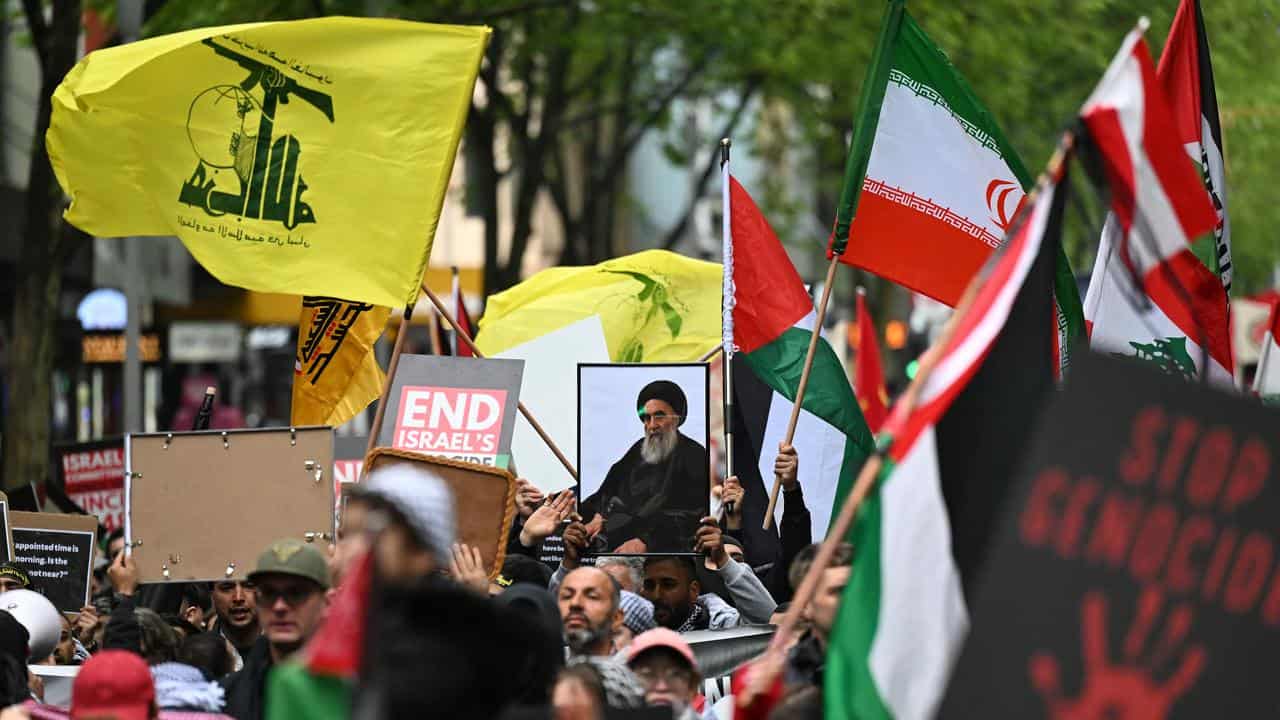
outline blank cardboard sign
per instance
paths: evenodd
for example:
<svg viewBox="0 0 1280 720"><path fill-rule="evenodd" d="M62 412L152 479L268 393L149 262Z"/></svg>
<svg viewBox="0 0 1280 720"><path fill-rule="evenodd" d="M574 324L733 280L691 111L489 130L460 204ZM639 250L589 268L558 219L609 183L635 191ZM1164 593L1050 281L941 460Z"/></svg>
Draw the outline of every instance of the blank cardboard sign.
<svg viewBox="0 0 1280 720"><path fill-rule="evenodd" d="M483 561L491 580L497 576L505 559L507 538L513 522L515 509L515 477L505 469L386 448L376 448L366 457L365 466L370 474L380 468L403 464L414 465L442 478L449 487L454 498L457 541L480 549Z"/></svg>
<svg viewBox="0 0 1280 720"><path fill-rule="evenodd" d="M127 436L126 535L143 582L204 581L245 577L253 568L259 554L274 541L288 536L326 544L333 534L333 431L326 426L273 429L144 434Z"/></svg>

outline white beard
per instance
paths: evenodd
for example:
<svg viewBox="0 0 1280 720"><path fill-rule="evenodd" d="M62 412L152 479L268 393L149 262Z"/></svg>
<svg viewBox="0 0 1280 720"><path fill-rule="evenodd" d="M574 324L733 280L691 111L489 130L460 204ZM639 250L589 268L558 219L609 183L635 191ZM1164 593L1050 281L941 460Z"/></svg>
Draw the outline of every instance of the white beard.
<svg viewBox="0 0 1280 720"><path fill-rule="evenodd" d="M642 442L641 449L641 458L645 464L657 464L668 459L675 450L678 440L678 431L674 429L655 435L646 435Z"/></svg>

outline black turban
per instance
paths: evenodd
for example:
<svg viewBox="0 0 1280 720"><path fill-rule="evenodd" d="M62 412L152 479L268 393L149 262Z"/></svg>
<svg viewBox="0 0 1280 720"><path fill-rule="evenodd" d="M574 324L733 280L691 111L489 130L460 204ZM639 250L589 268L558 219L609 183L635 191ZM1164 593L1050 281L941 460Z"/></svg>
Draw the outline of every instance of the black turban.
<svg viewBox="0 0 1280 720"><path fill-rule="evenodd" d="M685 395L678 385L668 380L657 380L648 384L640 391L637 401L637 412L642 411L646 402L652 399L662 400L669 404L680 418L678 425L683 424L687 414L687 400Z"/></svg>

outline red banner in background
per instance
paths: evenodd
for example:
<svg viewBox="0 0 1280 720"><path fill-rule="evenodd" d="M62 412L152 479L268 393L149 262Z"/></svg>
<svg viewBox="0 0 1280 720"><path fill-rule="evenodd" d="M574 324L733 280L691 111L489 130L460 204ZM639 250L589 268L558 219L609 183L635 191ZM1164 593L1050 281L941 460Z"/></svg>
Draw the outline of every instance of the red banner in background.
<svg viewBox="0 0 1280 720"><path fill-rule="evenodd" d="M55 463L56 471L68 497L88 513L97 516L101 524L109 530L123 527L124 503L124 453L122 439L114 439L102 441L64 446L55 448Z"/></svg>

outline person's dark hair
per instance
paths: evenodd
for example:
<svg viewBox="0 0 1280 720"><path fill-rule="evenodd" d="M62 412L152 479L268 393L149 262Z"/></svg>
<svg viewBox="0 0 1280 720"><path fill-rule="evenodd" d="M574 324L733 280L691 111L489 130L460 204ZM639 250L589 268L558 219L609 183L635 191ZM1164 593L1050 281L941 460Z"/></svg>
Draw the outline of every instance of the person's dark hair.
<svg viewBox="0 0 1280 720"><path fill-rule="evenodd" d="M179 648L177 657L178 661L199 669L207 680L216 681L233 671L233 663L224 638L212 631L189 636Z"/></svg>
<svg viewBox="0 0 1280 720"><path fill-rule="evenodd" d="M8 612L0 609L0 702L4 707L20 703L29 698L28 681L27 655L29 644L29 632Z"/></svg>
<svg viewBox="0 0 1280 720"><path fill-rule="evenodd" d="M768 720L823 720L823 693L817 685L801 685L790 692L772 709L768 716Z"/></svg>
<svg viewBox="0 0 1280 720"><path fill-rule="evenodd" d="M166 613L161 615L162 619L174 630L179 633L178 640L180 645L183 638L198 634L203 631L179 615L174 613Z"/></svg>
<svg viewBox="0 0 1280 720"><path fill-rule="evenodd" d="M210 584L202 582L190 582L184 584L181 594L181 599L187 602L191 606L198 607L207 614L213 611L213 605Z"/></svg>
<svg viewBox="0 0 1280 720"><path fill-rule="evenodd" d="M500 575L513 586L522 583L528 583L544 588L548 586L552 576L551 570L543 563L533 558L519 554L508 554L503 563Z"/></svg>
<svg viewBox="0 0 1280 720"><path fill-rule="evenodd" d="M674 563L684 571L687 581L695 581L697 578L697 565L691 557L687 556L652 556L645 559L645 567L646 569L654 565L666 562Z"/></svg>
<svg viewBox="0 0 1280 720"><path fill-rule="evenodd" d="M176 658L178 644L178 635L160 615L148 608L136 608L134 612L134 618L138 624L141 635L141 654L149 666L172 661Z"/></svg>
<svg viewBox="0 0 1280 720"><path fill-rule="evenodd" d="M820 547L820 543L814 543L801 550L794 558L788 572L788 581L793 591L799 587L812 564ZM848 567L852 565L853 555L853 548L850 543L842 542L834 550L829 567Z"/></svg>
<svg viewBox="0 0 1280 720"><path fill-rule="evenodd" d="M124 528L118 527L107 534L103 545L104 549L109 548L113 542L124 537Z"/></svg>
<svg viewBox="0 0 1280 720"><path fill-rule="evenodd" d="M579 663L563 668L558 674L555 681L556 686L563 681L579 681L595 700L599 709L603 711L608 707L603 678L591 663Z"/></svg>

